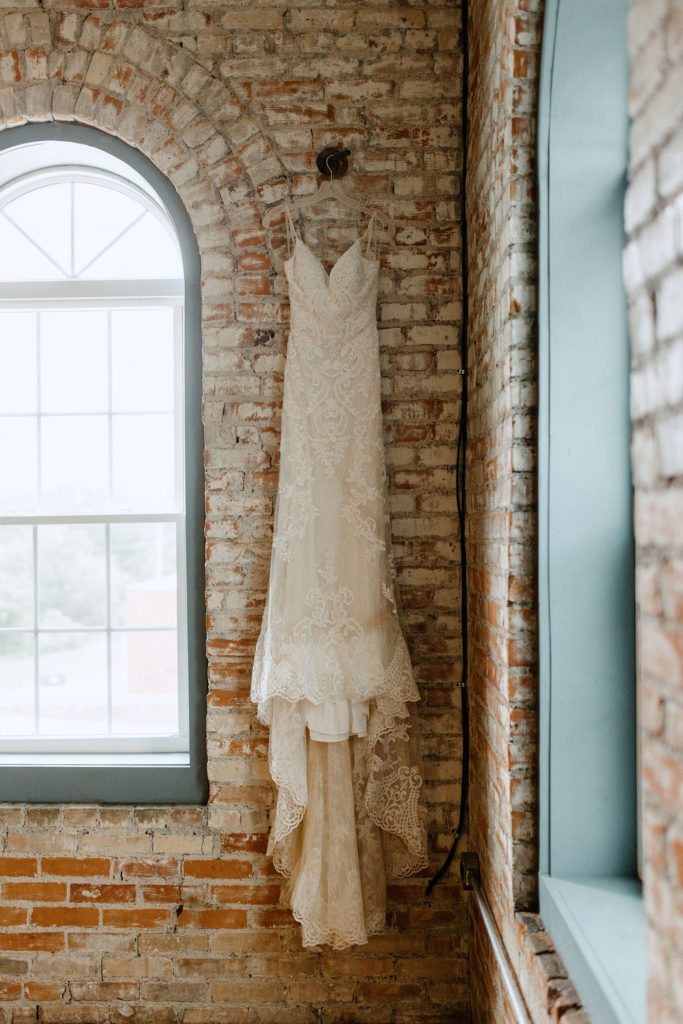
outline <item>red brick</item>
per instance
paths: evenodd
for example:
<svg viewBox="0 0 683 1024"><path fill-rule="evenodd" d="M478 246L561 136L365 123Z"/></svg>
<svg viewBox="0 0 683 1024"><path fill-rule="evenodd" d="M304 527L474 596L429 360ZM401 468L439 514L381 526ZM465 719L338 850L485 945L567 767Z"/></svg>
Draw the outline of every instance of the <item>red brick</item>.
<svg viewBox="0 0 683 1024"><path fill-rule="evenodd" d="M68 877L91 877L110 876L111 864L110 859L100 858L53 857L43 857L41 863L41 874Z"/></svg>
<svg viewBox="0 0 683 1024"><path fill-rule="evenodd" d="M31 924L40 927L92 928L99 926L99 912L97 908L84 907L80 908L70 907L33 907L31 914Z"/></svg>
<svg viewBox="0 0 683 1024"><path fill-rule="evenodd" d="M271 905L278 903L280 896L280 885L245 885L211 886L211 896L220 903L257 904Z"/></svg>
<svg viewBox="0 0 683 1024"><path fill-rule="evenodd" d="M224 878L247 878L253 871L252 865L250 861L229 859L221 860L199 860L187 859L184 864L184 873L186 877L215 879ZM259 849L264 841L259 835ZM238 846L240 850L251 847ZM232 837L223 836L223 841Z"/></svg>
<svg viewBox="0 0 683 1024"><path fill-rule="evenodd" d="M23 908L13 907L0 907L0 927L15 927L27 924L28 914L28 910Z"/></svg>
<svg viewBox="0 0 683 1024"><path fill-rule="evenodd" d="M64 949L65 937L63 933L45 933L29 932L20 934L14 933L0 933L0 949L8 951L12 950L25 951L44 951L55 952Z"/></svg>
<svg viewBox="0 0 683 1024"><path fill-rule="evenodd" d="M290 910L286 909L264 909L254 911L251 917L252 925L257 928L277 928L289 926L295 923Z"/></svg>
<svg viewBox="0 0 683 1024"><path fill-rule="evenodd" d="M74 903L101 903L114 904L135 902L136 890L134 885L114 884L76 884L72 883L70 887L70 900Z"/></svg>
<svg viewBox="0 0 683 1024"><path fill-rule="evenodd" d="M27 999L40 1003L61 1000L65 992L66 986L66 982L40 982L32 981L26 983L25 992Z"/></svg>
<svg viewBox="0 0 683 1024"><path fill-rule="evenodd" d="M158 860L139 860L124 862L120 864L120 871L124 877L146 878L153 877L172 877L177 876L180 871L180 861L174 858L170 859L162 858Z"/></svg>
<svg viewBox="0 0 683 1024"><path fill-rule="evenodd" d="M226 910L210 909L195 910L187 909L178 915L178 923L181 928L214 930L242 928L247 927L247 916L246 911L237 909Z"/></svg>
<svg viewBox="0 0 683 1024"><path fill-rule="evenodd" d="M22 994L22 987L20 983L12 982L0 981L0 1000L7 1001L20 999Z"/></svg>
<svg viewBox="0 0 683 1024"><path fill-rule="evenodd" d="M9 901L58 902L66 901L67 889L66 884L45 882L18 882L16 883L3 883L2 888L2 899Z"/></svg>
<svg viewBox="0 0 683 1024"><path fill-rule="evenodd" d="M241 253L238 257L238 265L240 269L247 272L268 271L271 266L271 261L269 256L265 253L254 252L252 253Z"/></svg>
<svg viewBox="0 0 683 1024"><path fill-rule="evenodd" d="M102 927L136 929L157 928L169 925L173 919L171 912L167 910L133 908L129 909L116 909L104 908L102 912Z"/></svg>
<svg viewBox="0 0 683 1024"><path fill-rule="evenodd" d="M37 860L33 858L13 857L0 857L0 876L9 877L31 877L37 875Z"/></svg>
<svg viewBox="0 0 683 1024"><path fill-rule="evenodd" d="M147 885L142 887L142 897L145 902L162 903L176 903L180 902L180 886L176 885Z"/></svg>

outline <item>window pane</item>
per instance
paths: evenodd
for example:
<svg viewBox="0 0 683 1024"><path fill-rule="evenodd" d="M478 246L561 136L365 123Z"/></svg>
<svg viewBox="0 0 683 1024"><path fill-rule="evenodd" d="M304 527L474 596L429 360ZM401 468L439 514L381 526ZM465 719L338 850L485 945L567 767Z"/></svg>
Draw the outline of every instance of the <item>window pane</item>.
<svg viewBox="0 0 683 1024"><path fill-rule="evenodd" d="M34 413L37 407L36 362L36 315L32 312L16 312L0 311L0 413Z"/></svg>
<svg viewBox="0 0 683 1024"><path fill-rule="evenodd" d="M177 246L167 231L152 213L147 212L144 217L129 230L79 275L84 279L129 278L133 279L156 278L179 278L183 276L183 270Z"/></svg>
<svg viewBox="0 0 683 1024"><path fill-rule="evenodd" d="M48 281L64 280L65 274L43 254L0 212L0 281L9 282L36 280Z"/></svg>
<svg viewBox="0 0 683 1024"><path fill-rule="evenodd" d="M39 624L41 629L74 628L85 626L102 626L106 624L106 568L105 529L104 525L68 524L38 527L38 558Z"/></svg>
<svg viewBox="0 0 683 1024"><path fill-rule="evenodd" d="M2 525L0 529L0 628L34 628L33 570L33 554L32 527Z"/></svg>
<svg viewBox="0 0 683 1024"><path fill-rule="evenodd" d="M173 311L169 308L112 311L112 406L114 411L171 411L174 407Z"/></svg>
<svg viewBox="0 0 683 1024"><path fill-rule="evenodd" d="M39 684L40 735L60 736L106 735L108 726L107 646L105 633L81 633L55 634L45 633L40 638Z"/></svg>
<svg viewBox="0 0 683 1024"><path fill-rule="evenodd" d="M67 510L73 513L91 511L107 503L109 490L108 449L108 421L106 416L47 416L42 419L42 504L47 507Z"/></svg>
<svg viewBox="0 0 683 1024"><path fill-rule="evenodd" d="M108 407L108 366L107 313L100 310L76 310L43 313L40 318L41 340L41 406L43 412L95 412L106 411Z"/></svg>
<svg viewBox="0 0 683 1024"><path fill-rule="evenodd" d="M113 684L112 731L118 735L136 735L144 734L161 735L178 734L177 633L172 630L113 634Z"/></svg>
<svg viewBox="0 0 683 1024"><path fill-rule="evenodd" d="M21 634L0 634L0 699L1 703L0 724L0 737L32 736L34 732L34 701L35 685L34 640L33 635Z"/></svg>
<svg viewBox="0 0 683 1024"><path fill-rule="evenodd" d="M177 626L176 526L171 523L153 524L112 524L111 529L111 553L112 625L120 627Z"/></svg>
<svg viewBox="0 0 683 1024"><path fill-rule="evenodd" d="M148 416L129 415L113 417L113 481L115 502L124 506L167 508L173 505L175 484L174 457L174 421L172 416L152 414Z"/></svg>
<svg viewBox="0 0 683 1024"><path fill-rule="evenodd" d="M71 273L70 243L71 239L70 216L70 183L64 183L38 187L7 204L4 208L8 218L33 242L37 249L33 249L36 256L42 251L55 265L52 276L58 279Z"/></svg>
<svg viewBox="0 0 683 1024"><path fill-rule="evenodd" d="M37 499L37 473L36 420L31 417L11 417L0 417L0 510L4 512L21 512L34 509Z"/></svg>
<svg viewBox="0 0 683 1024"><path fill-rule="evenodd" d="M144 214L145 208L133 199L112 188L79 182L74 185L75 200L74 219L75 226L74 243L76 276L80 277L90 262L99 256L139 217ZM104 278L112 275L105 273L88 273L88 277ZM117 277L135 276L127 273L117 273ZM119 264L119 270L125 269Z"/></svg>

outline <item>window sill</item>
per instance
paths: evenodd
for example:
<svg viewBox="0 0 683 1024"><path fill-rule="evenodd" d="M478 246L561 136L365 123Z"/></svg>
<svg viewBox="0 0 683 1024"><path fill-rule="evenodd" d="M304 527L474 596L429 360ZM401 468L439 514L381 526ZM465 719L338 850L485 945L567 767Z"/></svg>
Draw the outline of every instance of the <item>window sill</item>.
<svg viewBox="0 0 683 1024"><path fill-rule="evenodd" d="M99 754L89 753L26 753L20 754L0 753L0 768L7 766L61 767L66 766L80 767L103 766L111 767L128 766L153 766L190 765L190 755L186 752L131 753L112 753Z"/></svg>
<svg viewBox="0 0 683 1024"><path fill-rule="evenodd" d="M97 763L93 763L93 755L80 755L81 761L76 761L77 755L70 755L70 763L56 765L54 759L63 755L51 755L50 763L36 763L36 755L28 755L32 763L0 763L0 803L45 803L152 804L205 804L208 796L206 772L201 763L192 763L187 755L162 753L153 755L127 754L118 756L100 755Z"/></svg>
<svg viewBox="0 0 683 1024"><path fill-rule="evenodd" d="M646 1024L645 925L641 886L637 879L617 877L563 879L542 874L539 879L540 913L587 1009L595 1021L601 1024Z"/></svg>

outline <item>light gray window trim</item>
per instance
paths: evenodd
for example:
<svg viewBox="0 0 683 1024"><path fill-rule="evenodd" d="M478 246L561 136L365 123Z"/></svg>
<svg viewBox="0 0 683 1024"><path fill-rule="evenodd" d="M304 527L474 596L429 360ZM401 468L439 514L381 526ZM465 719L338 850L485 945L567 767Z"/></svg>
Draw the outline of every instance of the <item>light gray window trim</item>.
<svg viewBox="0 0 683 1024"><path fill-rule="evenodd" d="M206 770L206 696L207 684L205 598L203 427L201 417L201 341L200 258L190 218L170 182L143 154L120 140L97 129L73 124L47 123L10 128L0 132L0 149L48 140L79 143L100 149L127 163L148 182L161 199L176 229L183 260L185 287L184 309L186 416L185 465L187 532L187 584L190 754L189 764L172 764L140 755L132 765L130 755L111 759L107 765L0 766L0 802L205 803L209 797Z"/></svg>
<svg viewBox="0 0 683 1024"><path fill-rule="evenodd" d="M628 63L626 33L627 0L547 0L545 15L539 119L539 498L540 764L540 911L588 1009L600 1024L638 1024L645 1019L643 906L637 879L634 612L634 568L630 456L629 383L630 355L621 269L627 136Z"/></svg>

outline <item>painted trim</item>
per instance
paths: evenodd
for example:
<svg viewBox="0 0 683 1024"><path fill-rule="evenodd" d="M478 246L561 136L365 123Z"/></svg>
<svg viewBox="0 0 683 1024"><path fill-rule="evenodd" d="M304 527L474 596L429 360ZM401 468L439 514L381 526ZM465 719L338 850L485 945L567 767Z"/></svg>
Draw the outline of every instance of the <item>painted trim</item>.
<svg viewBox="0 0 683 1024"><path fill-rule="evenodd" d="M188 642L190 765L164 764L70 767L0 766L0 800L21 802L206 803L209 794L206 767L206 705L207 677L205 604L204 495L201 350L200 256L190 217L169 180L142 153L115 137L88 126L51 122L8 128L0 132L0 150L39 141L73 142L91 146L124 161L150 184L161 200L177 234L183 260L185 287L184 307L186 426L185 446L187 602Z"/></svg>
<svg viewBox="0 0 683 1024"><path fill-rule="evenodd" d="M634 583L633 533L631 510L628 333L621 267L628 118L627 0L546 0L538 121L539 215L539 640L540 662L539 750L540 912L591 1016L602 1024L641 1024L645 1019L645 995L642 896L636 873Z"/></svg>
<svg viewBox="0 0 683 1024"><path fill-rule="evenodd" d="M641 886L636 879L603 876L599 878L563 879L540 876L539 889L544 922L561 952L567 968L576 981L583 1000L597 1024L646 1024L646 974L645 917Z"/></svg>
<svg viewBox="0 0 683 1024"><path fill-rule="evenodd" d="M552 75L555 51L559 0L546 0L543 31L538 117L538 207L539 284L538 307L539 329L538 372L538 515L539 661L541 668L539 712L539 756L541 767L551 761L550 707L552 696L552 667L550 638L549 559L549 517L547 513L550 469L549 387L551 354L549 340L550 327L549 292L550 267L549 250L549 169L550 113L552 102ZM539 774L539 871L546 875L550 870L550 832L551 828L549 772L541 770Z"/></svg>

